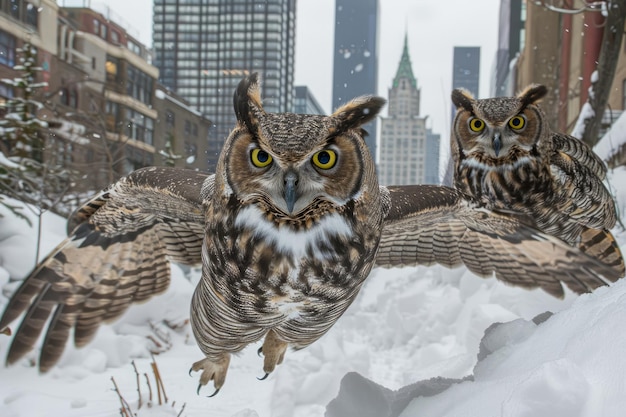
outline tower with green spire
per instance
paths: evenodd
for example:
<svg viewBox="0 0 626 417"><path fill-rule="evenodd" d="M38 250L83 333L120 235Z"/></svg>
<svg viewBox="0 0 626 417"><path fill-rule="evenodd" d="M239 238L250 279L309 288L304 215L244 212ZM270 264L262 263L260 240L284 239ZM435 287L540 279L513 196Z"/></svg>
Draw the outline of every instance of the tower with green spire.
<svg viewBox="0 0 626 417"><path fill-rule="evenodd" d="M416 116L420 114L420 91L417 85L417 80L414 75L410 58L408 44L408 36L405 34L403 51L397 71L392 83L392 87L389 90L389 100L388 115L410 114Z"/></svg>
<svg viewBox="0 0 626 417"><path fill-rule="evenodd" d="M412 68L408 44L408 35L405 34L403 50L397 70L391 86L388 91L388 116L381 119L380 156L378 167L379 180L381 184L388 185L392 184L399 185L431 183L438 183L439 135L434 135L426 127L426 117L420 116L420 90Z"/></svg>

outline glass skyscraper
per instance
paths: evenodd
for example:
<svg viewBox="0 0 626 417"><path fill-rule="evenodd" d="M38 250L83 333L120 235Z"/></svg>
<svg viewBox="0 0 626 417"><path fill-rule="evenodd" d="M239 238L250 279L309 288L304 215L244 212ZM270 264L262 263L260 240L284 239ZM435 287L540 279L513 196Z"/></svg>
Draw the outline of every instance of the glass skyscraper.
<svg viewBox="0 0 626 417"><path fill-rule="evenodd" d="M155 57L155 65L160 69L160 82L176 92L215 123L210 135L210 143L208 152L209 170L214 170L224 141L235 124L232 96L237 85L246 74L256 71L260 74L264 107L267 111L274 112L292 111L293 94L296 0L154 0L153 37Z"/></svg>
<svg viewBox="0 0 626 417"><path fill-rule="evenodd" d="M337 108L358 96L370 94L377 95L378 59L378 42L379 0L336 0L335 19L334 56L332 104L331 113ZM376 158L376 119L363 127L369 134L365 139L373 157Z"/></svg>
<svg viewBox="0 0 626 417"><path fill-rule="evenodd" d="M455 46L453 51L453 73L452 88L463 88L469 91L475 98L479 98L480 61L480 47L467 47ZM456 114L456 108L451 104L451 122Z"/></svg>

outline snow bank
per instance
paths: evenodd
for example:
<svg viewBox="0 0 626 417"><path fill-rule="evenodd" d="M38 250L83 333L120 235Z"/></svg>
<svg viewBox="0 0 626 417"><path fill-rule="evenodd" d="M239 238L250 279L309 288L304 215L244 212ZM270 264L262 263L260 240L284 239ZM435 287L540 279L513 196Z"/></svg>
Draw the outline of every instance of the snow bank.
<svg viewBox="0 0 626 417"><path fill-rule="evenodd" d="M610 287L601 288L590 294L581 296L568 308L556 314L533 321L521 319L489 327L481 343L481 354L472 376L464 380L433 379L422 381L394 392L352 373L345 377L339 395L328 407L327 417L364 415L417 417L424 416L505 416L562 417L623 416L626 408L626 387L623 383L623 376L626 372L626 363L622 356L626 348L626 337L622 337L626 318L626 281L622 280ZM403 411L399 411L408 401L407 396L414 398ZM368 414L368 410L377 410L375 414Z"/></svg>
<svg viewBox="0 0 626 417"><path fill-rule="evenodd" d="M607 161L626 143L626 112L622 112L620 116L609 130L594 147L594 151L602 160Z"/></svg>
<svg viewBox="0 0 626 417"><path fill-rule="evenodd" d="M626 387L623 383L626 367L623 354L626 350L626 338L623 333L626 316L626 281L620 281L610 288L600 288L592 294L580 296L571 307L554 315L541 324L518 320L493 328L487 335L492 352L475 366L474 380L457 384L438 396L416 398L400 416L448 416L487 415L548 417L623 416L626 408Z"/></svg>

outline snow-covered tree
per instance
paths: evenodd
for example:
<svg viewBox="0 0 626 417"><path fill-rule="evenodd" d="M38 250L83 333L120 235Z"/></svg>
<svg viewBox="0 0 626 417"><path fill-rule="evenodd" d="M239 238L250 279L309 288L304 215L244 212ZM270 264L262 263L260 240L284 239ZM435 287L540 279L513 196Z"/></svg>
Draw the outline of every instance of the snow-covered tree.
<svg viewBox="0 0 626 417"><path fill-rule="evenodd" d="M40 212L54 205L57 197L61 194L69 181L69 172L61 166L48 164L45 160L46 143L49 137L49 127L47 122L37 115L43 106L36 98L39 90L48 84L37 80L37 75L42 69L37 66L37 51L30 43L26 43L17 50L20 62L12 68L18 73L13 79L1 79L0 83L10 86L15 96L2 105L5 115L0 120L0 203L10 208L6 203L1 200L3 194L38 206Z"/></svg>

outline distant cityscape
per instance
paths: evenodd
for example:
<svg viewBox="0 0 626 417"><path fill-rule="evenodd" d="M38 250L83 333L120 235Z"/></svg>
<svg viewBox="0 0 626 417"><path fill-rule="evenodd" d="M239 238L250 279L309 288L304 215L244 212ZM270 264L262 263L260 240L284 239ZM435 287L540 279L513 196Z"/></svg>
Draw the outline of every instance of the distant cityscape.
<svg viewBox="0 0 626 417"><path fill-rule="evenodd" d="M224 140L235 123L231 95L240 78L253 71L261 74L265 109L276 112L323 113L310 86L294 86L296 0L239 1L207 0L186 3L175 0L153 0L153 49L140 43L126 22L116 22L116 15L85 7L90 3L76 2L78 7L60 7L55 0L25 1L0 1L0 79L16 76L17 50L26 40L36 46L43 80L48 83L41 112L52 122L55 145L48 156L91 174L89 187L101 188L114 179L144 165L166 165L213 171ZM592 69L598 57L602 36L600 27L586 23L598 16L587 13L568 15L551 12L540 4L519 0L501 0L498 49L491 72L491 95L510 95L532 82L544 82L551 90L543 105L552 126L563 131L571 130L586 96ZM397 42L405 45L388 93L388 115L365 126L368 146L376 159L381 184L446 183L447 164L440 166L439 148L448 142L427 127L428 115L420 114L420 84L414 73L408 46L412 41L407 34ZM377 93L380 0L336 0L332 105L333 110L355 96ZM459 45L453 48L452 88L462 87L478 96L480 73L480 46ZM626 65L619 65L606 123L619 116L626 104ZM14 91L3 84L0 88L0 103L13 97ZM587 38L561 36L572 31L586 34Z"/></svg>

